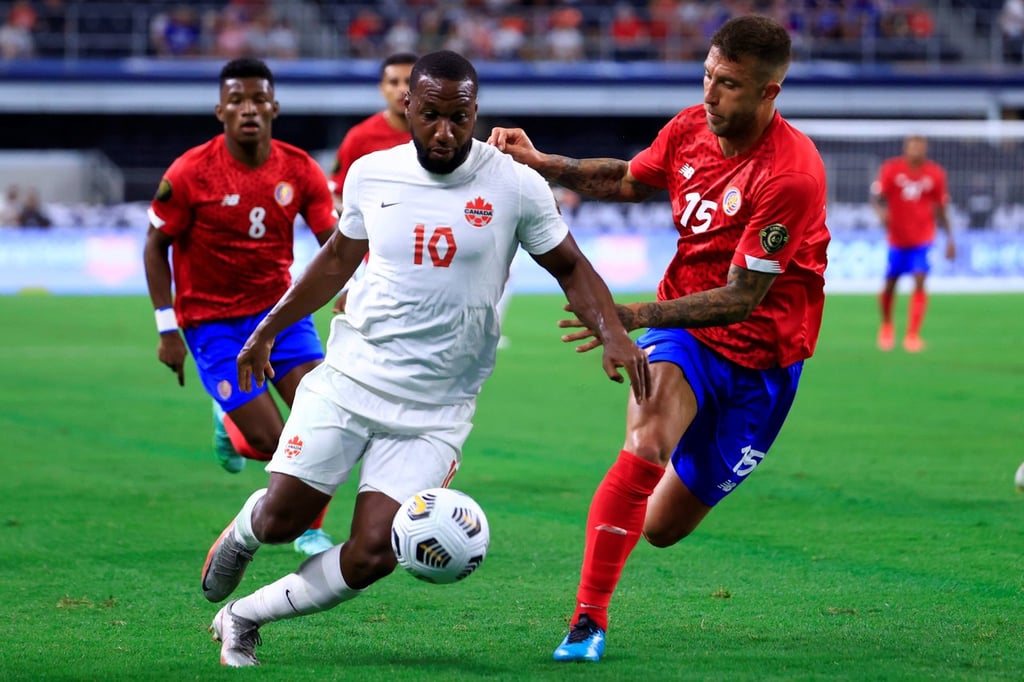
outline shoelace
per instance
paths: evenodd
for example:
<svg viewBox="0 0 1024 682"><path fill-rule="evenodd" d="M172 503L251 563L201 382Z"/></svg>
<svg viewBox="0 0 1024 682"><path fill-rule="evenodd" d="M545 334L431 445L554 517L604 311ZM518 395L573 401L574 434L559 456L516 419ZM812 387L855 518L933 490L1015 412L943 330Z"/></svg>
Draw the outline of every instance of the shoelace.
<svg viewBox="0 0 1024 682"><path fill-rule="evenodd" d="M258 630L259 626L252 622L229 613L231 620L231 626L235 633L235 648L250 657L255 658L255 646L262 646L262 640Z"/></svg>
<svg viewBox="0 0 1024 682"><path fill-rule="evenodd" d="M585 641L600 629L591 622L589 618L581 617L576 624L571 628L568 638L568 643L573 644Z"/></svg>
<svg viewBox="0 0 1024 682"><path fill-rule="evenodd" d="M229 546L225 544L223 556L225 561L215 561L212 567L212 572L220 575L233 576L244 564L242 560L247 563L252 561L253 555L240 546L235 546L233 543ZM225 539L225 543L230 542Z"/></svg>

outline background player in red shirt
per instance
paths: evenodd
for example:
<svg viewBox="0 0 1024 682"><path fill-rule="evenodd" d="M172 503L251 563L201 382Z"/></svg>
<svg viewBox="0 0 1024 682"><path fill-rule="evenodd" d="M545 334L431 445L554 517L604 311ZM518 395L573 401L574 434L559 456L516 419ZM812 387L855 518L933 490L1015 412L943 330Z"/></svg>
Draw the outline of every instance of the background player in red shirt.
<svg viewBox="0 0 1024 682"><path fill-rule="evenodd" d="M411 53L397 53L384 59L381 65L379 89L386 103L386 109L375 113L349 129L338 148L329 183L337 211L341 212L344 182L351 165L359 158L372 152L391 148L408 142L412 139L409 124L405 114L405 95L408 91L411 72L417 56ZM347 289L337 299L333 306L333 313L344 313Z"/></svg>
<svg viewBox="0 0 1024 682"><path fill-rule="evenodd" d="M279 111L271 70L260 60L240 59L225 64L220 75L220 100L214 111L225 132L181 155L166 171L149 210L150 222L144 253L146 276L160 337L157 358L175 372L183 387L186 343L195 358L200 379L214 401L215 451L226 471L240 472L246 458L268 461L276 448L283 426L282 414L265 386L248 392L238 391L236 357L250 333L291 284L295 217L300 214L323 245L336 228L337 217L325 175L308 153L272 138L272 123ZM323 360L323 346L309 316L279 335L275 348L277 373L273 382L279 395L290 407L300 379ZM329 549L334 543L321 528L323 514L296 543L296 550L308 554ZM168 252L173 248L173 272Z"/></svg>
<svg viewBox="0 0 1024 682"><path fill-rule="evenodd" d="M387 57L381 64L379 89L386 102L386 108L370 116L354 126L347 132L338 148L330 179L330 184L337 210L341 211L341 196L345 178L353 162L366 154L403 144L411 140L410 127L405 115L404 97L408 91L411 71L417 57L410 53L399 53Z"/></svg>
<svg viewBox="0 0 1024 682"><path fill-rule="evenodd" d="M892 314L897 281L901 275L909 273L915 278L908 313L908 325L902 346L909 352L919 352L925 348L920 333L927 305L925 282L929 270L928 253L934 240L936 222L946 234L946 256L950 261L956 258L955 244L947 212L948 196L945 171L939 164L927 158L928 146L925 137L914 135L905 138L902 156L886 160L871 187L871 202L882 225L886 228L889 247L888 262L884 287L880 297L881 325L878 336L878 347L885 352L893 349L895 339Z"/></svg>
<svg viewBox="0 0 1024 682"><path fill-rule="evenodd" d="M585 553L570 632L553 654L556 661L599 660L603 652L610 600L627 558L641 535L658 548L671 546L691 533L720 500L748 477L774 442L794 398L804 359L812 355L821 323L826 249L830 237L825 222L826 183L824 165L813 143L776 113L775 103L790 61L790 39L784 27L769 18L750 15L731 19L713 36L705 64L703 104L683 110L663 128L653 143L630 161L611 159L574 159L538 152L522 130L494 129L490 141L559 184L597 199L639 202L667 188L679 237L677 249L659 286L657 301L617 306L626 329L651 328L637 341L649 354L653 386L650 400L628 404L625 445L594 494L587 522ZM592 336L586 331L564 335L567 342ZM592 339L578 347L583 352L600 344ZM561 326L578 328L580 320L566 320Z"/></svg>

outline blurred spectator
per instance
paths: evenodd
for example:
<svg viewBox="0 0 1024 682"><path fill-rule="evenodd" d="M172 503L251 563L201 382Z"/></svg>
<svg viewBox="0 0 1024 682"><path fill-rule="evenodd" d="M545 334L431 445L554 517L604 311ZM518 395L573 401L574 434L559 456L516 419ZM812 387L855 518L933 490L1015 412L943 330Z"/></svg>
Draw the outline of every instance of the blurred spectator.
<svg viewBox="0 0 1024 682"><path fill-rule="evenodd" d="M216 56L226 60L237 58L248 55L249 27L249 18L243 8L229 5L217 18L215 45Z"/></svg>
<svg viewBox="0 0 1024 682"><path fill-rule="evenodd" d="M381 41L384 29L383 19L372 9L368 7L360 8L355 17L348 25L347 33L349 44L349 51L351 56L366 58L374 58L378 53L378 46Z"/></svg>
<svg viewBox="0 0 1024 682"><path fill-rule="evenodd" d="M22 204L19 187L12 185L7 188L6 192L0 199L0 227L16 227L20 225L20 217Z"/></svg>
<svg viewBox="0 0 1024 682"><path fill-rule="evenodd" d="M266 36L266 54L261 56L280 59L294 59L299 57L299 43L298 38L286 17L274 18Z"/></svg>
<svg viewBox="0 0 1024 682"><path fill-rule="evenodd" d="M201 53L201 26L199 17L193 9L186 5L180 5L168 12L155 15L150 25L151 37L156 55L166 57L175 57L196 56Z"/></svg>
<svg viewBox="0 0 1024 682"><path fill-rule="evenodd" d="M388 29L384 37L384 50L391 54L404 53L415 53L419 43L420 37L418 32L409 19L404 16L399 16Z"/></svg>
<svg viewBox="0 0 1024 682"><path fill-rule="evenodd" d="M1001 30L1003 42L1003 58L1014 61L1021 61L1024 57L1024 0L1005 0L999 16L999 25Z"/></svg>
<svg viewBox="0 0 1024 682"><path fill-rule="evenodd" d="M493 57L501 60L518 60L529 59L526 40L527 24L522 17L510 14L501 17L496 31L493 38Z"/></svg>
<svg viewBox="0 0 1024 682"><path fill-rule="evenodd" d="M18 224L23 227L49 228L53 223L43 208L38 192L34 189L29 189L26 195L18 216Z"/></svg>
<svg viewBox="0 0 1024 682"><path fill-rule="evenodd" d="M610 30L613 58L618 61L631 61L649 58L650 37L647 23L640 17L633 6L625 2L619 2L614 9L614 17L611 23Z"/></svg>
<svg viewBox="0 0 1024 682"><path fill-rule="evenodd" d="M550 18L550 29L547 34L546 49L546 56L556 61L579 61L585 57L584 38L581 28L583 17L579 9L572 7L561 7L552 11Z"/></svg>
<svg viewBox="0 0 1024 682"><path fill-rule="evenodd" d="M35 53L35 43L32 33L35 27L37 16L35 11L27 0L20 0L12 5L7 14L4 22L0 29L0 58L6 60L33 57Z"/></svg>

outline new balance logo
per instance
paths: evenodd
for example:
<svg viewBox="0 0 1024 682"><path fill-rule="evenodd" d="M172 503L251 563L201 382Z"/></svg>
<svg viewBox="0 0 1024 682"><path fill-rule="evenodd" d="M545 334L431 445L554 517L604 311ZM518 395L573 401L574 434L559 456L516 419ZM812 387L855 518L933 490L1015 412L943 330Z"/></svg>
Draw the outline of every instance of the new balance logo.
<svg viewBox="0 0 1024 682"><path fill-rule="evenodd" d="M240 196L239 194L226 194L222 201L221 206L236 206L239 204Z"/></svg>
<svg viewBox="0 0 1024 682"><path fill-rule="evenodd" d="M688 163L684 163L679 169L678 171L684 178L688 180L692 178L696 170Z"/></svg>

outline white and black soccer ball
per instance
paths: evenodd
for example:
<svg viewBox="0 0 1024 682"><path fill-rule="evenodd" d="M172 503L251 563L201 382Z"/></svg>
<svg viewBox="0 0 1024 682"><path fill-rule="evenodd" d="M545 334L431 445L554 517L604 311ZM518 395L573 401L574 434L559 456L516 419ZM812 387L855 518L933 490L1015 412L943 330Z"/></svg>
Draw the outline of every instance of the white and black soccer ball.
<svg viewBox="0 0 1024 682"><path fill-rule="evenodd" d="M475 571L484 560L489 543L489 526L483 510L474 499L460 491L444 488L433 488L418 492L404 502L396 514L392 526L392 546L400 566L417 578L431 583L448 584L464 579Z"/></svg>

